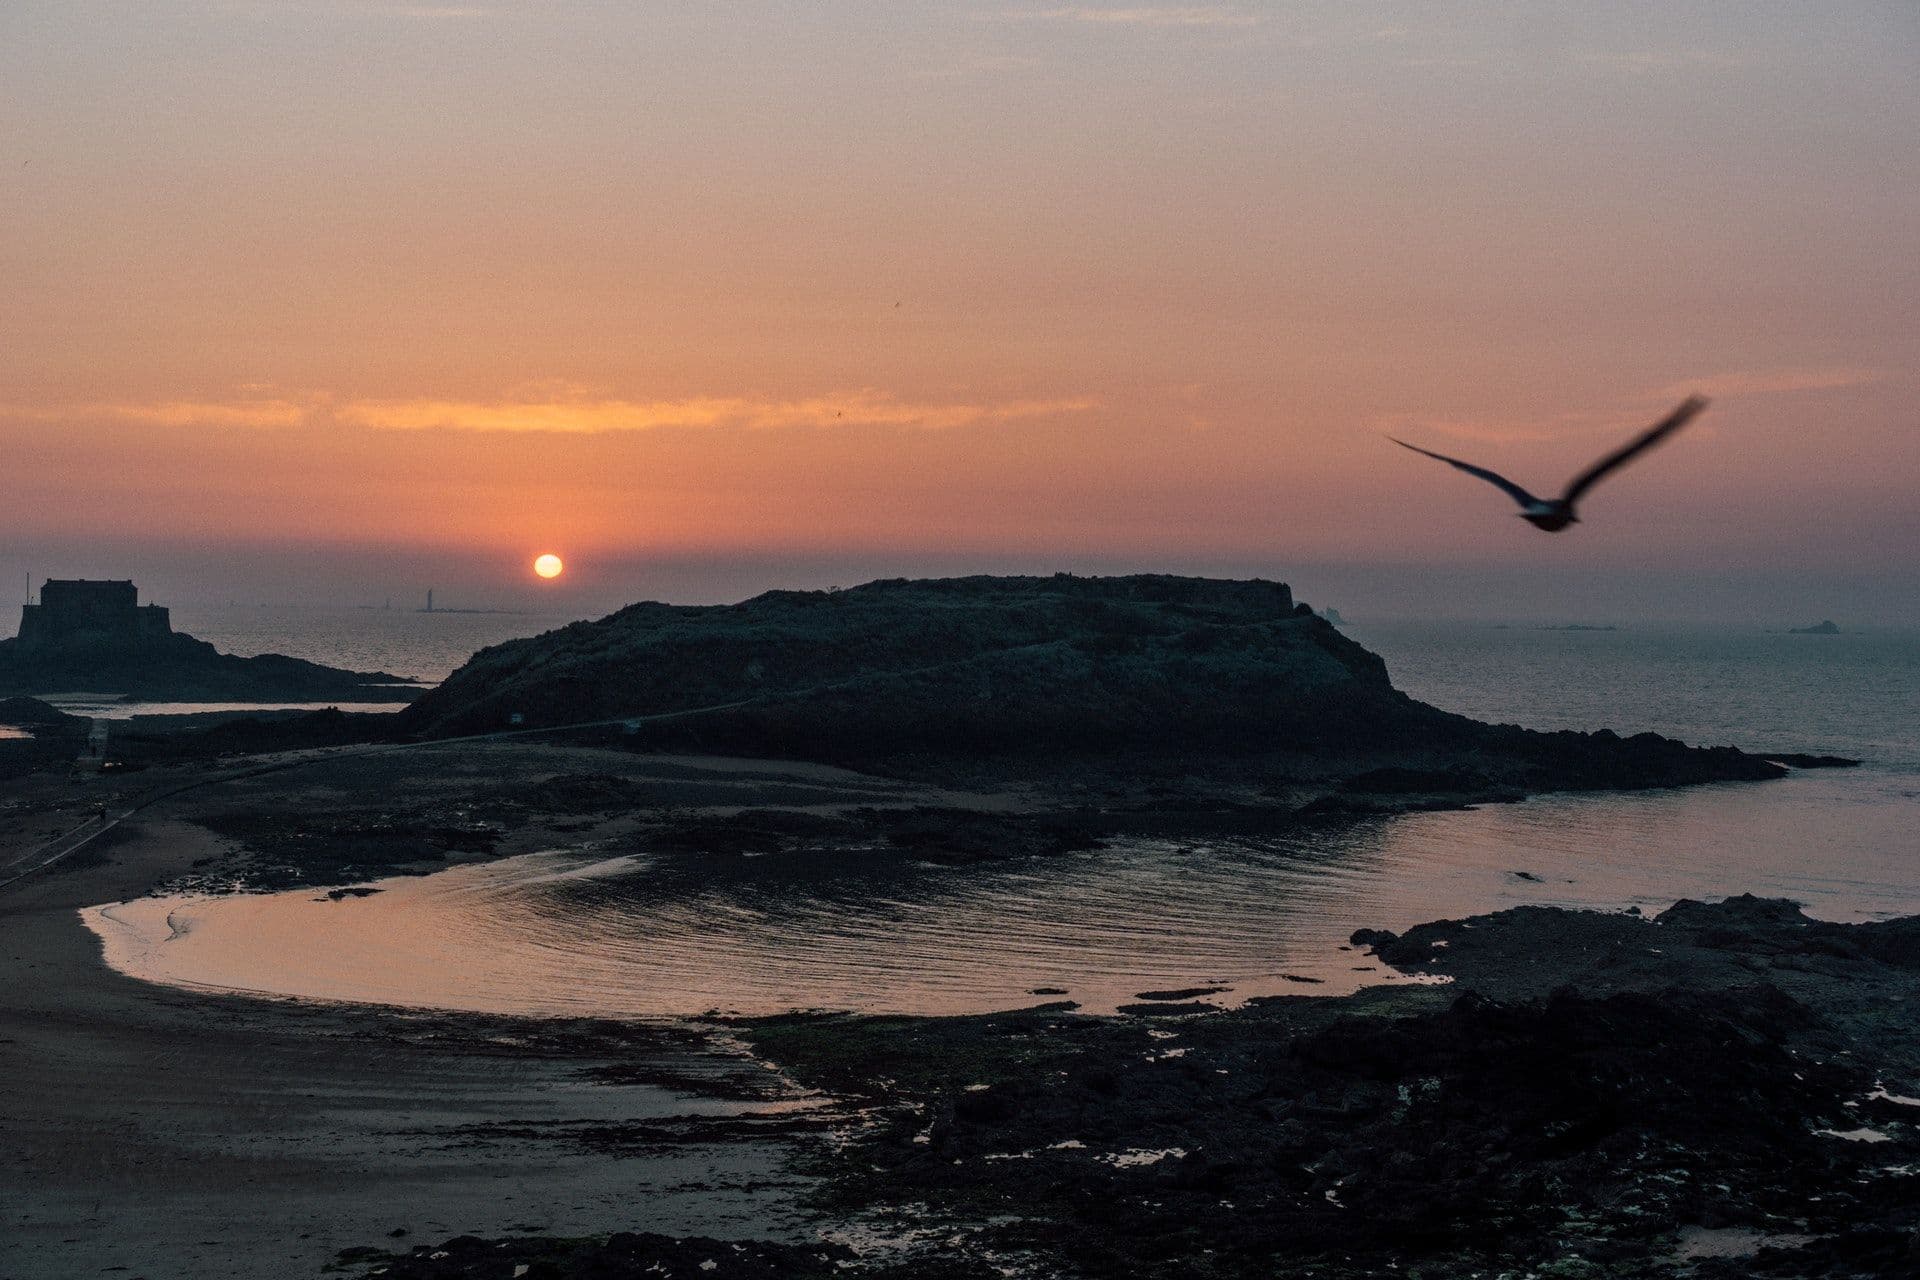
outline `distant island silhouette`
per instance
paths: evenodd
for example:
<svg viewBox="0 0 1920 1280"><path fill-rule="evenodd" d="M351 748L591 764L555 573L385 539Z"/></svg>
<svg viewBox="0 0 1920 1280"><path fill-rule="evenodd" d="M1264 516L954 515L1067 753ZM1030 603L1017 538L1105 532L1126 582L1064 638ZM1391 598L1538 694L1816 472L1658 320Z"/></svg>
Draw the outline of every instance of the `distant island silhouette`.
<svg viewBox="0 0 1920 1280"><path fill-rule="evenodd" d="M24 604L18 636L0 641L0 696L81 691L116 694L141 700L267 702L289 701L406 702L418 691L406 686L406 677L383 672L353 672L278 654L245 657L220 653L213 645L172 629L167 608L138 602L138 590L131 580L54 580L43 583L38 603Z"/></svg>
<svg viewBox="0 0 1920 1280"><path fill-rule="evenodd" d="M1788 634L1809 635L1833 635L1844 634L1841 628L1831 620L1824 620L1817 624L1806 627L1789 629Z"/></svg>

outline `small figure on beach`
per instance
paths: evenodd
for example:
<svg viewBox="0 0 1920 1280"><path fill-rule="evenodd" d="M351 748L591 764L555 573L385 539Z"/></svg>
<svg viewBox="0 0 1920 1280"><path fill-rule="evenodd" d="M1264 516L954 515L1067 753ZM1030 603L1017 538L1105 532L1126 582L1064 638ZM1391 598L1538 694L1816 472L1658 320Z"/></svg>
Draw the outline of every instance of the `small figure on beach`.
<svg viewBox="0 0 1920 1280"><path fill-rule="evenodd" d="M1522 509L1519 515L1543 531L1558 532L1579 521L1575 508L1576 502L1605 476L1666 439L1703 410L1709 402L1703 397L1691 396L1665 418L1626 445L1598 461L1572 480L1557 499L1542 499L1493 471L1389 437L1404 447L1440 461L1494 484L1518 502Z"/></svg>

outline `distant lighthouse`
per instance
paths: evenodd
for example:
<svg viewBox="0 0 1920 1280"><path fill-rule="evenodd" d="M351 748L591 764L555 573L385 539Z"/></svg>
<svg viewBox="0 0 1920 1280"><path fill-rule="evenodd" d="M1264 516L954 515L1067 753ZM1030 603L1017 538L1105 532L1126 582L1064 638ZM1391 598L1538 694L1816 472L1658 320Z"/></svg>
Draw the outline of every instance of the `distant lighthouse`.
<svg viewBox="0 0 1920 1280"><path fill-rule="evenodd" d="M430 613L434 612L434 592L430 588L427 592L425 609L424 612Z"/></svg>

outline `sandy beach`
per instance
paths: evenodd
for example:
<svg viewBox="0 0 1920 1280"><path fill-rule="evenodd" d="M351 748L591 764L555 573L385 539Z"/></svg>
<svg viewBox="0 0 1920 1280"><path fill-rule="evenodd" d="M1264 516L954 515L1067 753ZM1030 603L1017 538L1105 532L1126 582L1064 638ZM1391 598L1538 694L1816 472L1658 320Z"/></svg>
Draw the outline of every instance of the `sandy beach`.
<svg viewBox="0 0 1920 1280"><path fill-rule="evenodd" d="M148 985L109 971L79 909L135 897L225 855L232 846L189 820L197 811L270 800L292 811L373 785L380 796L517 784L573 769L645 771L635 757L527 746L420 752L379 762L332 762L188 793L146 810L71 858L12 886L0 897L0 1196L5 1212L0 1277L115 1274L211 1277L314 1273L343 1248L459 1235L585 1234L623 1229L778 1238L808 1234L793 1205L800 1182L779 1167L795 1118L778 1077L708 1035L620 1024L480 1018L190 992ZM192 777L155 770L117 782L40 779L15 786L7 815L9 852L89 814L105 786L128 796ZM501 852L537 847L557 834L538 825L512 833ZM732 760L709 769L682 765L693 786L752 768ZM831 783L838 771L780 766Z"/></svg>

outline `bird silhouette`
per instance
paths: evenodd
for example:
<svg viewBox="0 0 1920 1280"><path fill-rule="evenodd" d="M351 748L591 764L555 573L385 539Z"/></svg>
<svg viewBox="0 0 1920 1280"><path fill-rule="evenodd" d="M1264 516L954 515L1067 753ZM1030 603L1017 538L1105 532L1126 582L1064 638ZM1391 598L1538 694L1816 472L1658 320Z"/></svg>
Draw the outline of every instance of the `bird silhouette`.
<svg viewBox="0 0 1920 1280"><path fill-rule="evenodd" d="M1599 460L1572 480L1557 499L1542 499L1493 471L1389 437L1397 444L1492 483L1513 498L1522 508L1519 516L1545 532L1558 532L1579 521L1575 505L1584 494L1607 475L1666 439L1706 408L1709 401L1697 395L1687 398L1669 415L1624 446Z"/></svg>

